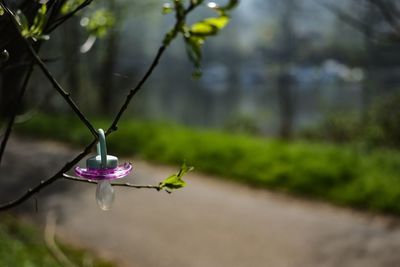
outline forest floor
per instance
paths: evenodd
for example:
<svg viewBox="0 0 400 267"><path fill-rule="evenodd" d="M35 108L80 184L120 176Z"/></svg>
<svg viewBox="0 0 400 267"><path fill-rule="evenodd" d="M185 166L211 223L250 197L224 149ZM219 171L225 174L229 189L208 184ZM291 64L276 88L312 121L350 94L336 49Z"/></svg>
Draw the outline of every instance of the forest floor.
<svg viewBox="0 0 400 267"><path fill-rule="evenodd" d="M400 262L400 219L392 217L359 212L326 204L248 187L199 173L193 172L186 177L187 187L171 194L145 189L116 188L116 199L111 211L105 212L98 209L94 198L96 186L60 180L37 195L37 208L33 198L13 211L43 226L50 212L57 217L57 237L78 246L90 248L101 256L114 260L122 266L143 267L318 267L355 267L398 266ZM76 154L77 150L56 142L19 139L15 138L10 141L4 161L0 169L0 203L12 199L57 170ZM134 166L133 174L127 181L142 184L156 184L167 176L177 171L178 167L154 165L137 159L132 159Z"/></svg>

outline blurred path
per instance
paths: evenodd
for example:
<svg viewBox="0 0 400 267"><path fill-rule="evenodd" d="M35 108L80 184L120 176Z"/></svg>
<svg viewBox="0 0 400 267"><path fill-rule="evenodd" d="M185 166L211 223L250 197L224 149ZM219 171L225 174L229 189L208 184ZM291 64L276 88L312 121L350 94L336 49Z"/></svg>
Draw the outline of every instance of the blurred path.
<svg viewBox="0 0 400 267"><path fill-rule="evenodd" d="M94 198L95 186L61 181L38 196L39 202L39 213L32 212L32 200L19 210L31 211L29 216L38 221L42 221L48 211L54 210L58 217L58 230L61 237L76 244L92 248L100 253L118 260L122 266L156 267L301 267L326 266L357 267L400 266L400 228L397 219L362 214L324 204L311 202L260 190L251 189L196 173L192 173L186 179L189 185L183 190L169 194L147 190L116 188L117 194L113 209L109 212L102 212L97 208ZM8 195L4 192L11 188L10 181L32 182L63 163L77 152L62 145L51 142L33 142L13 139L5 163L0 172L1 201ZM155 183L178 169L149 164L135 159L132 181L138 183Z"/></svg>

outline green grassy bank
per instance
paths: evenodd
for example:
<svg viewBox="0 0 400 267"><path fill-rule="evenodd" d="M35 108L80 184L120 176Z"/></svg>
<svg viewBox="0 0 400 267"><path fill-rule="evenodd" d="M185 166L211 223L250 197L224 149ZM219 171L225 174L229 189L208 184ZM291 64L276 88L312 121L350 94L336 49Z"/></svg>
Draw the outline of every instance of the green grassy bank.
<svg viewBox="0 0 400 267"><path fill-rule="evenodd" d="M13 217L12 216L0 216L0 266L37 267L58 267L62 265L54 258L45 244L42 232L30 225L22 222ZM84 259L93 258L83 250L79 250L63 244L58 244L59 247L71 262L78 266L83 266ZM86 266L101 267L111 267L115 265L95 258L92 262L94 264Z"/></svg>
<svg viewBox="0 0 400 267"><path fill-rule="evenodd" d="M120 124L120 130L109 137L108 143L111 154L136 155L151 161L172 164L180 164L184 158L199 171L210 173L259 187L279 190L309 197L327 200L344 205L387 213L400 214L400 152L388 150L360 151L349 145L336 145L313 142L286 142L270 139L265 139L241 135L236 135L215 131L193 129L175 125L132 121L125 121ZM50 117L41 115L17 127L20 132L43 138L53 138L79 145L88 143L91 134L75 119L60 117ZM106 122L100 120L96 122L96 127L106 127Z"/></svg>

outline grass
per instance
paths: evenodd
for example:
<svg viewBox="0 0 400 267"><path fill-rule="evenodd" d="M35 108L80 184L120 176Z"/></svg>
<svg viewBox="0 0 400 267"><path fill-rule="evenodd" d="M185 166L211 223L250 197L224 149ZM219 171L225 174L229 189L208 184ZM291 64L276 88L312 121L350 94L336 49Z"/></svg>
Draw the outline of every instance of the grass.
<svg viewBox="0 0 400 267"><path fill-rule="evenodd" d="M29 224L21 222L14 217L8 216L0 216L0 266L36 267L40 267L44 266L49 267L59 267L60 265L50 253L43 240L43 235L40 231ZM93 265L88 265L95 267L109 267L116 266L111 263L94 258L89 254L86 251L73 248L67 245L58 243L59 246L71 262L72 262L78 266L82 266L84 259L89 257L93 259Z"/></svg>
<svg viewBox="0 0 400 267"><path fill-rule="evenodd" d="M151 161L170 164L179 164L185 159L198 170L217 175L255 186L278 190L309 197L326 200L343 205L385 213L400 214L400 152L388 150L363 151L350 145L334 145L325 143L296 141L290 143L272 139L266 139L215 131L194 129L171 124L134 121L125 121L120 124L120 130L108 138L109 152L120 155L135 155ZM89 133L76 119L39 115L27 123L17 126L20 132L43 138L53 138L78 145L87 144L91 138ZM95 123L98 128L107 126L105 121L97 120Z"/></svg>

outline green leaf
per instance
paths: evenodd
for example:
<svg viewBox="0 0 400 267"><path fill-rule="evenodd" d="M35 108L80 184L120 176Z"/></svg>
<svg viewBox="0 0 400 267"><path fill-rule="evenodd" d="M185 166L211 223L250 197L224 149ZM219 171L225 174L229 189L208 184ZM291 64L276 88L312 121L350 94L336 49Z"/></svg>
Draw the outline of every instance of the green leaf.
<svg viewBox="0 0 400 267"><path fill-rule="evenodd" d="M194 24L191 27L190 32L195 35L202 36L206 36L215 35L223 28L227 25L229 21L229 17L225 15L222 16L213 18L209 18Z"/></svg>
<svg viewBox="0 0 400 267"><path fill-rule="evenodd" d="M163 15L171 13L174 9L172 5L173 4L168 3L164 3L162 9L162 14L165 14Z"/></svg>
<svg viewBox="0 0 400 267"><path fill-rule="evenodd" d="M5 12L3 8L1 6L0 8L0 16L4 15Z"/></svg>
<svg viewBox="0 0 400 267"><path fill-rule="evenodd" d="M186 184L186 182L182 180L183 176L194 169L193 167L189 166L188 167L184 161L179 171L179 172L170 176L161 182L160 181L159 188L162 189L169 190L178 189L184 187Z"/></svg>
<svg viewBox="0 0 400 267"><path fill-rule="evenodd" d="M61 13L64 15L72 12L78 8L85 0L68 0L70 1L66 1L61 8Z"/></svg>
<svg viewBox="0 0 400 267"><path fill-rule="evenodd" d="M14 15L19 27L22 36L26 38L31 38L35 40L39 39L48 40L50 36L44 35L42 34L47 20L46 13L47 15L47 8L46 4L43 4L39 9L35 17L31 26L30 27L26 17L22 12L21 10L18 10L15 15Z"/></svg>
<svg viewBox="0 0 400 267"><path fill-rule="evenodd" d="M193 78L198 79L201 77L201 68L202 50L201 48L204 42L205 38L203 37L197 36L193 36L192 34L192 36L185 38L186 49L189 60L194 64L195 70L192 76Z"/></svg>
<svg viewBox="0 0 400 267"><path fill-rule="evenodd" d="M202 45L204 44L206 37L216 35L220 30L226 26L229 21L229 17L225 15L218 17L208 18L202 21L193 24L188 31L184 33L186 48L189 59L193 64L195 68L192 77L195 79L199 79L202 73L201 69L202 49Z"/></svg>
<svg viewBox="0 0 400 267"><path fill-rule="evenodd" d="M200 62L202 58L202 53L201 48L204 42L204 38L202 37L195 36L191 36L187 38L185 38L186 48L188 55L189 58L196 67L198 67L200 66Z"/></svg>
<svg viewBox="0 0 400 267"><path fill-rule="evenodd" d="M17 11L14 16L17 22L22 35L25 37L25 36L29 34L29 25L28 21L26 17L22 12L21 10L17 10Z"/></svg>
<svg viewBox="0 0 400 267"><path fill-rule="evenodd" d="M89 34L100 38L105 36L107 34L108 30L114 26L116 21L115 17L113 13L105 9L100 9L95 11L92 15L87 18L85 18L86 23L83 26L88 30Z"/></svg>
<svg viewBox="0 0 400 267"><path fill-rule="evenodd" d="M41 36L46 22L46 18L47 8L46 4L43 4L36 15L32 24L29 31L29 35L32 37L39 37Z"/></svg>

